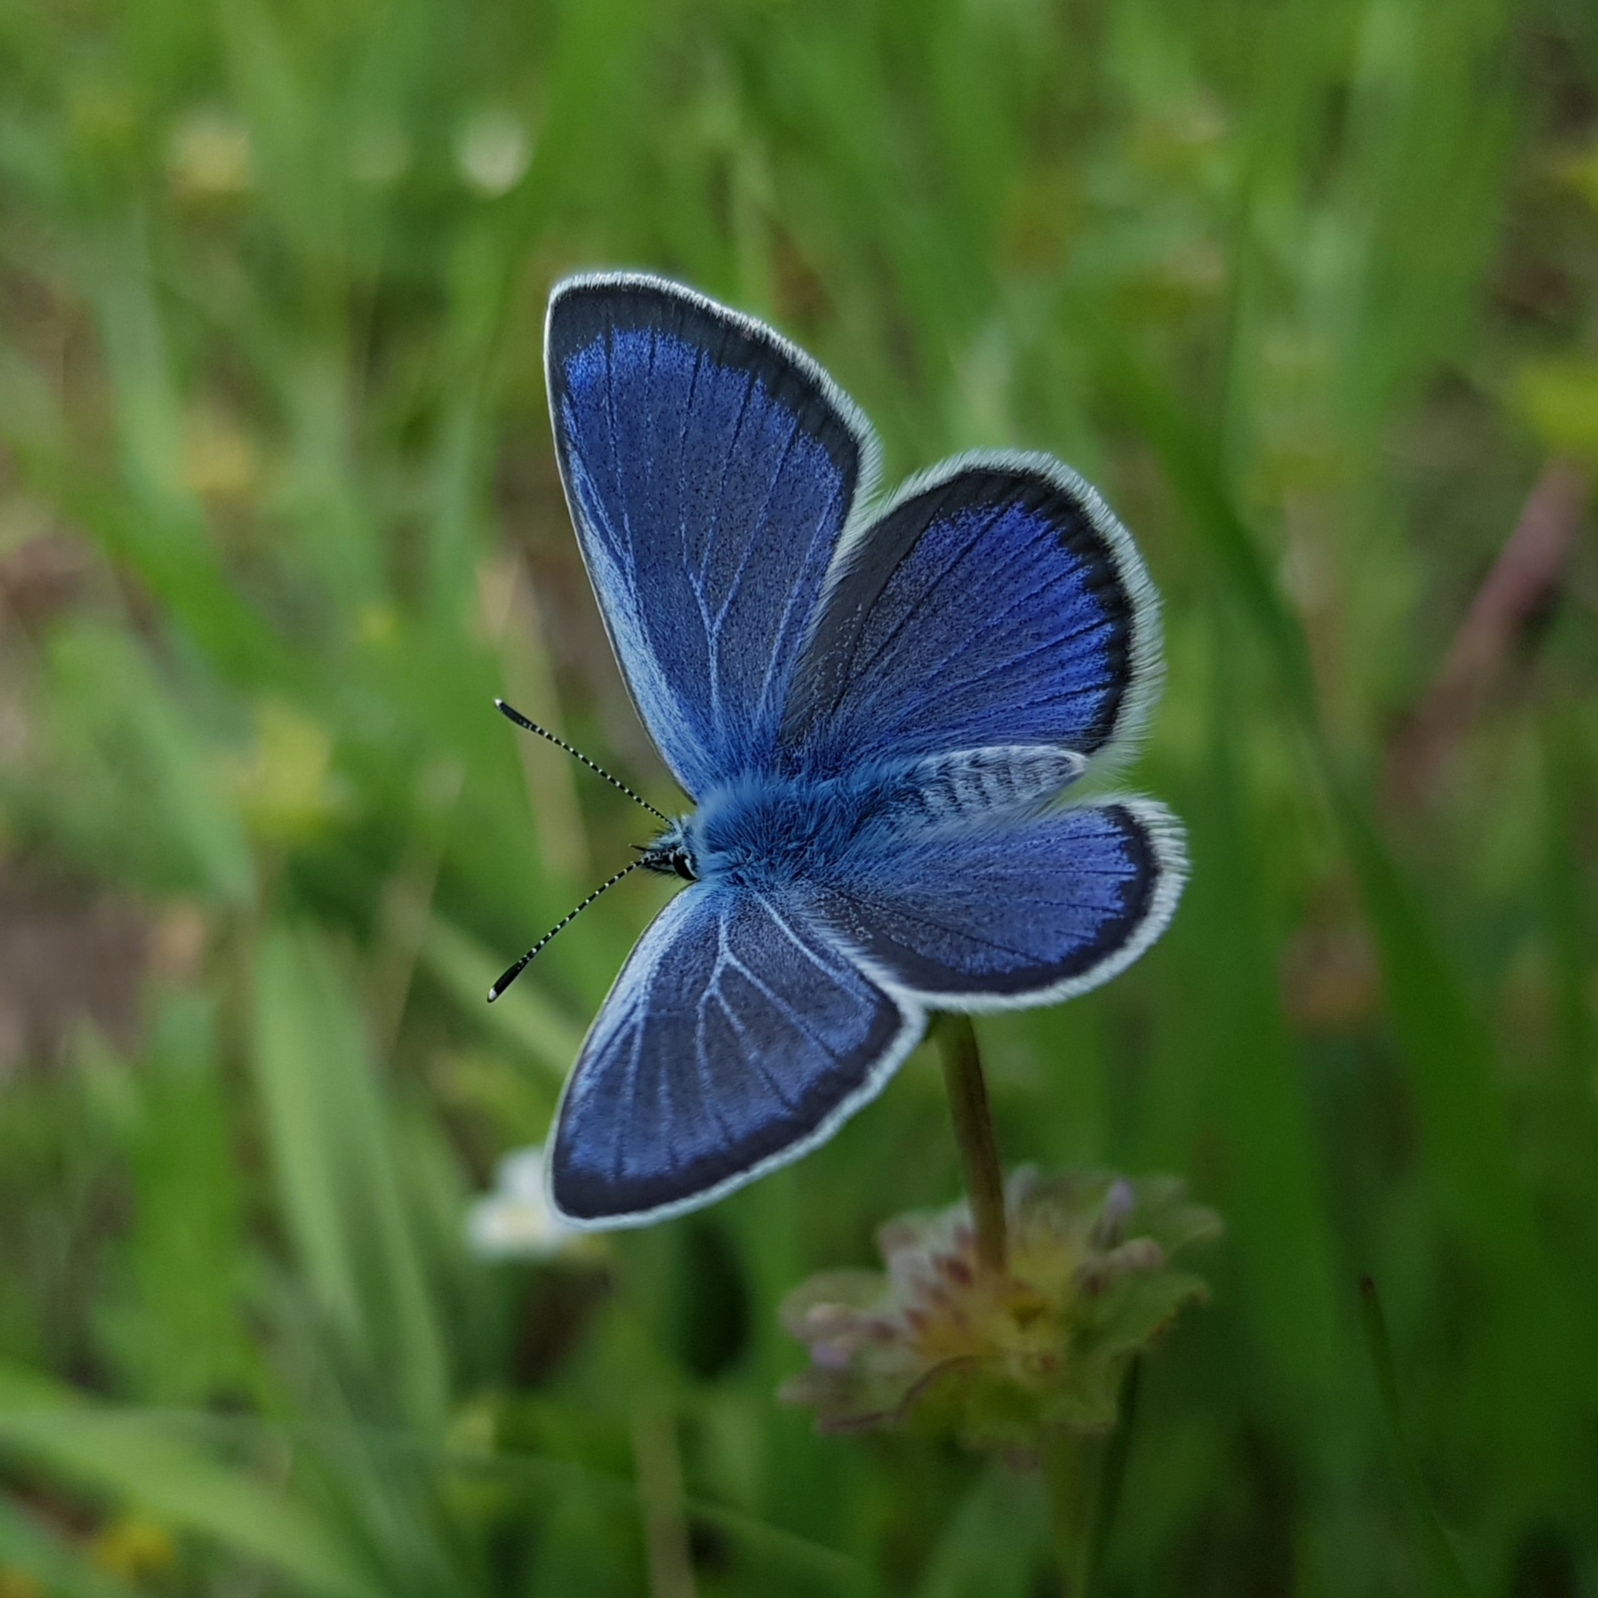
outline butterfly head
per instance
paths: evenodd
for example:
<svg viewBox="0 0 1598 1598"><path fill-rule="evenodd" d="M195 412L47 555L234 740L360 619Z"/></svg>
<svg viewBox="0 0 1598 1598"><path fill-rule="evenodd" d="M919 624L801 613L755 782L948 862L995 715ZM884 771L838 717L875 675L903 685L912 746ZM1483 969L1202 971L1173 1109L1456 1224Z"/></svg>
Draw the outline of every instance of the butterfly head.
<svg viewBox="0 0 1598 1598"><path fill-rule="evenodd" d="M640 846L640 864L644 869L667 875L676 875L688 881L696 881L700 878L695 856L685 837L685 821L679 820L646 846Z"/></svg>

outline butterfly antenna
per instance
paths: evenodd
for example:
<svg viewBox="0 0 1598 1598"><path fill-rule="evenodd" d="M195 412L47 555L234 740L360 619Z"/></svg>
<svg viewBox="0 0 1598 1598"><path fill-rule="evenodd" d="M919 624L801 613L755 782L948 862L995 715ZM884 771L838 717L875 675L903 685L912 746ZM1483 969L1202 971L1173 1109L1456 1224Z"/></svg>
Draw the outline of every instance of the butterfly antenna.
<svg viewBox="0 0 1598 1598"><path fill-rule="evenodd" d="M549 741L577 759L662 821L670 825L672 819L646 801L630 787L612 775L583 753L549 730L535 723L501 699L496 698L494 703L503 715L518 726Z"/></svg>
<svg viewBox="0 0 1598 1598"><path fill-rule="evenodd" d="M632 862L612 876L583 900L524 954L493 984L488 994L488 1002L492 1003L500 997L539 953L552 941L554 937L604 893L645 863L640 859Z"/></svg>

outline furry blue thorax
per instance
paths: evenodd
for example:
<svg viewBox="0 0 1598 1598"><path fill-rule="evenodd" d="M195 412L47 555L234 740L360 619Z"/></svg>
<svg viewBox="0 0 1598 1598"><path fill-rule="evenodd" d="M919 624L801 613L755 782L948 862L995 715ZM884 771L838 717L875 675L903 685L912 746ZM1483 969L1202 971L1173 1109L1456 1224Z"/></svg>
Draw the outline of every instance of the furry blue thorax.
<svg viewBox="0 0 1598 1598"><path fill-rule="evenodd" d="M795 780L764 776L739 778L713 790L683 825L683 836L701 880L756 888L825 879L844 859L866 830L891 825L895 801L904 795L908 779L904 767L872 765L840 778Z"/></svg>

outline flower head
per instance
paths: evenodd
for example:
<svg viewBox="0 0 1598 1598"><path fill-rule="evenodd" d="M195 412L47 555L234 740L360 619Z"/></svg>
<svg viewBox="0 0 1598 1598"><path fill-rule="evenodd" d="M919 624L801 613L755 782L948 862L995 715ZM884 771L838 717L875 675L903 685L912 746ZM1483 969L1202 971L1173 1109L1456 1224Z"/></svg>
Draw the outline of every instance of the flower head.
<svg viewBox="0 0 1598 1598"><path fill-rule="evenodd" d="M507 1153L497 1164L495 1189L475 1199L466 1216L466 1235L469 1248L481 1258L493 1260L549 1258L578 1241L583 1235L559 1221L547 1202L544 1180L545 1150L538 1144Z"/></svg>
<svg viewBox="0 0 1598 1598"><path fill-rule="evenodd" d="M527 171L532 155L532 143L524 123L512 111L489 107L470 116L459 131L455 151L460 174L468 187L483 199L497 198L515 188Z"/></svg>
<svg viewBox="0 0 1598 1598"><path fill-rule="evenodd" d="M823 1430L908 1422L955 1430L975 1446L1030 1447L1046 1425L1098 1430L1113 1425L1121 1376L1131 1357L1152 1342L1185 1303L1205 1297L1203 1281L1170 1266L1170 1256L1187 1244L1219 1234L1215 1212L1187 1201L1182 1183L1170 1177L1132 1181L1100 1172L1069 1172L1044 1178L1025 1168L1013 1174L1007 1186L1008 1259L1002 1272L980 1265L966 1205L896 1219L878 1234L887 1273L840 1271L821 1274L796 1289L783 1306L784 1325L810 1347L811 1365L781 1390L784 1400L814 1407Z"/></svg>

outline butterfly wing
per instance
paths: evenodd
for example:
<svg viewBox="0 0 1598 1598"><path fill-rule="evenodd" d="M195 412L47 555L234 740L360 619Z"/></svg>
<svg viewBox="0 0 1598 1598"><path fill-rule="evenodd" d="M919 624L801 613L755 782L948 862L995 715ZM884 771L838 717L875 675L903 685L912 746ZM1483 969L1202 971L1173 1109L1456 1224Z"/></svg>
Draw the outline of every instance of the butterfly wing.
<svg viewBox="0 0 1598 1598"><path fill-rule="evenodd" d="M1054 744L1089 757L1133 730L1157 683L1159 648L1156 598L1130 537L1091 487L1048 456L998 455L962 456L907 486L840 557L795 679L781 734L786 757L798 772L831 777L869 760L917 757L985 747Z"/></svg>
<svg viewBox="0 0 1598 1598"><path fill-rule="evenodd" d="M865 419L812 360L764 326L668 281L630 273L568 278L552 293L545 341L550 405L562 477L585 560L616 653L644 723L685 791L697 797L717 778L769 766L794 670L841 533L875 457Z"/></svg>
<svg viewBox="0 0 1598 1598"><path fill-rule="evenodd" d="M1111 979L1153 943L1169 923L1187 875L1182 828L1163 807L1143 799L1055 810L1005 824L948 824L894 831L890 838L866 834L828 879L819 904L823 917L873 976L890 990L930 1007L972 1011L1009 1008L1065 1000Z"/></svg>
<svg viewBox="0 0 1598 1598"><path fill-rule="evenodd" d="M922 1035L920 1008L897 1002L865 976L818 921L801 889L772 894L700 883L673 899L639 941L589 1033L557 1114L550 1168L551 1200L560 1215L577 1225L615 1227L658 1220L708 1203L823 1141L881 1088Z"/></svg>

